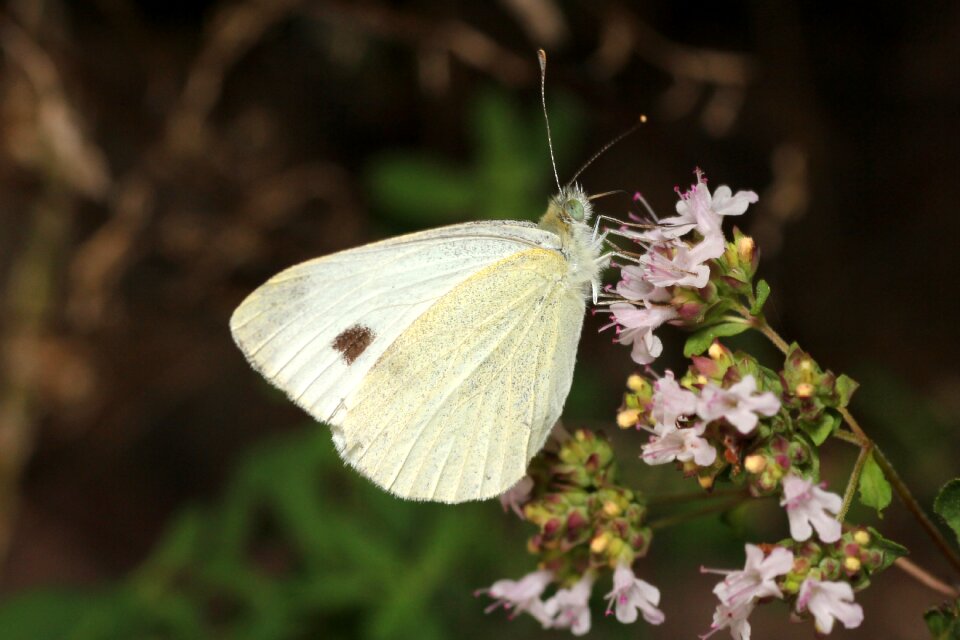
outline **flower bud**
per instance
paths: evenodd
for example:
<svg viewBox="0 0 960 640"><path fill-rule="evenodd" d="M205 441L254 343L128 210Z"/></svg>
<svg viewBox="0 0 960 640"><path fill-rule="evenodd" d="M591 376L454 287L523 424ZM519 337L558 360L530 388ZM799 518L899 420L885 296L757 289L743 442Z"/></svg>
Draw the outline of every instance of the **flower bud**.
<svg viewBox="0 0 960 640"><path fill-rule="evenodd" d="M713 485L715 480L713 476L698 476L698 482L703 489L707 490L711 489Z"/></svg>
<svg viewBox="0 0 960 640"><path fill-rule="evenodd" d="M755 243L752 237L746 236L742 236L737 243L737 250L739 258L744 262L752 262L755 251Z"/></svg>
<svg viewBox="0 0 960 640"><path fill-rule="evenodd" d="M802 398L809 398L813 395L814 391L814 387L812 384L804 382L797 385L795 392L795 396Z"/></svg>
<svg viewBox="0 0 960 640"><path fill-rule="evenodd" d="M800 464L805 463L810 457L810 453L806 444L796 441L795 441L790 444L788 451L788 456L793 463Z"/></svg>
<svg viewBox="0 0 960 640"><path fill-rule="evenodd" d="M715 342L709 346L708 353L711 358L715 360L719 360L724 354L724 349L719 343Z"/></svg>
<svg viewBox="0 0 960 640"><path fill-rule="evenodd" d="M615 502L611 500L607 500L603 505L603 510L606 515L611 517L615 517L619 515L622 511L621 507Z"/></svg>
<svg viewBox="0 0 960 640"><path fill-rule="evenodd" d="M844 569L850 574L858 573L862 564L860 559L857 557L849 556L844 558L843 565Z"/></svg>
<svg viewBox="0 0 960 640"><path fill-rule="evenodd" d="M639 393L648 389L649 387L649 382L644 377L637 374L633 374L628 377L626 384L627 388L635 393Z"/></svg>
<svg viewBox="0 0 960 640"><path fill-rule="evenodd" d="M858 530L853 534L853 538L856 543L862 546L868 545L871 541L871 537L869 533L865 530Z"/></svg>
<svg viewBox="0 0 960 640"><path fill-rule="evenodd" d="M744 460L744 467L749 473L756 474L761 472L766 468L767 462L767 458L761 454L750 454Z"/></svg>
<svg viewBox="0 0 960 640"><path fill-rule="evenodd" d="M608 533L605 532L593 538L590 543L590 549L592 553L598 554L603 552L607 547L610 541L610 537Z"/></svg>
<svg viewBox="0 0 960 640"><path fill-rule="evenodd" d="M757 479L756 486L761 493L767 493L772 491L777 487L779 478L768 468L761 473Z"/></svg>
<svg viewBox="0 0 960 640"><path fill-rule="evenodd" d="M640 411L637 409L628 408L618 413L616 417L617 425L622 429L627 429L635 426L639 422Z"/></svg>
<svg viewBox="0 0 960 640"><path fill-rule="evenodd" d="M827 580L836 580L840 575L840 564L836 559L828 557L822 560L819 565L822 575L822 579Z"/></svg>

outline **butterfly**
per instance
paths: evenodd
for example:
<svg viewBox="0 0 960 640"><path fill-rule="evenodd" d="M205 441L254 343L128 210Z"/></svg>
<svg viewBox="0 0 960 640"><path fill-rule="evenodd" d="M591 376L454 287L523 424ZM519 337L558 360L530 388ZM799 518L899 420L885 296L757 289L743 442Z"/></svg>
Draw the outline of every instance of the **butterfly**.
<svg viewBox="0 0 960 640"><path fill-rule="evenodd" d="M252 366L316 419L330 425L335 446L344 460L379 486L403 498L455 503L501 495L525 475L528 463L542 447L561 413L570 388L587 300L596 298L607 256L602 253L603 237L590 223L593 214L590 199L574 182L558 189L538 224L519 221L467 222L397 237L301 263L280 273L251 293L231 315L231 335ZM545 58L541 51L541 94L543 98Z"/></svg>

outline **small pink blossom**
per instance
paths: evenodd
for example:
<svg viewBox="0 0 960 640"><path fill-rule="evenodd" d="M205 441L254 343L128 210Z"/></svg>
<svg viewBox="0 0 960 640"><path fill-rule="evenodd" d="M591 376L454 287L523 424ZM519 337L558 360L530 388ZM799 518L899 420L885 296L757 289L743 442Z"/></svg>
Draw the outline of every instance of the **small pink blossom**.
<svg viewBox="0 0 960 640"><path fill-rule="evenodd" d="M698 637L702 640L708 638L724 628L729 628L733 640L750 640L751 634L751 628L748 619L755 606L755 601L748 601L733 607L721 604L716 608L711 626L711 631Z"/></svg>
<svg viewBox="0 0 960 640"><path fill-rule="evenodd" d="M621 623L628 624L636 622L639 610L647 622L656 625L661 624L665 619L663 612L657 608L660 600L660 591L654 586L636 577L628 565L620 564L616 569L613 576L613 590L605 596L608 600L607 615L615 608L617 618Z"/></svg>
<svg viewBox="0 0 960 640"><path fill-rule="evenodd" d="M499 497L504 512L510 509L520 518L524 520L523 505L529 501L534 484L533 479L526 475Z"/></svg>
<svg viewBox="0 0 960 640"><path fill-rule="evenodd" d="M738 191L735 195L728 186L722 185L711 195L703 175L697 170L697 183L688 191L682 194L676 205L677 216L661 220L660 225L679 237L694 229L705 237L719 233L721 228L722 217L730 215L734 216L743 214L750 204L757 202L758 196L754 191Z"/></svg>
<svg viewBox="0 0 960 640"><path fill-rule="evenodd" d="M622 344L633 345L631 356L636 363L643 364L648 364L656 359L662 352L662 343L652 332L657 328L678 315L672 307L649 305L643 308L638 308L628 303L615 303L609 306L619 327L617 341Z"/></svg>
<svg viewBox="0 0 960 640"><path fill-rule="evenodd" d="M635 265L628 265L621 268L621 279L616 288L617 293L624 298L631 301L661 303L669 302L671 295L665 288L653 286L643 278L643 268Z"/></svg>
<svg viewBox="0 0 960 640"><path fill-rule="evenodd" d="M701 568L702 572L727 574L725 578L713 590L724 606L733 607L766 597L782 598L782 593L774 578L787 574L793 567L793 553L782 547L775 547L767 556L757 545L745 544L746 560L744 569L740 571L729 571L706 569Z"/></svg>
<svg viewBox="0 0 960 640"><path fill-rule="evenodd" d="M783 497L779 503L786 508L790 526L791 537L799 541L808 540L814 528L822 542L831 543L839 540L842 534L842 527L836 518L828 514L829 512L835 515L841 510L842 500L839 495L828 492L817 486L811 481L791 472L782 479Z"/></svg>
<svg viewBox="0 0 960 640"><path fill-rule="evenodd" d="M829 634L832 630L835 620L839 620L845 628L849 629L857 627L862 623L864 617L862 607L854 602L853 589L849 583L841 582L820 581L813 578L807 578L800 586L797 603L797 611L801 613L808 610L814 617L817 632L823 634Z"/></svg>
<svg viewBox="0 0 960 640"><path fill-rule="evenodd" d="M663 245L656 245L638 259L643 268L643 277L645 281L657 287L681 286L699 289L705 287L709 280L710 268L705 262L722 254L724 249L723 236L713 235L706 238L695 246L691 247L682 241Z"/></svg>
<svg viewBox="0 0 960 640"><path fill-rule="evenodd" d="M735 427L743 434L749 434L755 429L758 421L758 414L771 417L780 410L780 400L771 392L756 393L757 385L754 375L748 375L726 390L712 383L708 383L702 390L697 412L699 416L708 422L723 418Z"/></svg>
<svg viewBox="0 0 960 640"><path fill-rule="evenodd" d="M552 616L547 614L545 606L540 597L553 578L552 571L539 570L528 574L517 581L506 579L498 580L488 589L477 590L476 595L485 594L496 600L484 610L488 613L502 606L505 610L509 610L511 618L523 612L527 612L540 622L545 628L550 625Z"/></svg>
<svg viewBox="0 0 960 640"><path fill-rule="evenodd" d="M642 447L643 451L642 458L647 464L654 465L664 464L675 460L683 462L692 460L697 465L703 467L710 466L715 462L717 454L715 447L707 440L701 437L705 429L705 423L698 423L692 427L681 428L673 427L659 435L652 436L650 441Z"/></svg>
<svg viewBox="0 0 960 640"><path fill-rule="evenodd" d="M695 414L697 407L697 396L692 392L681 387L676 381L672 371L666 370L663 377L656 381L653 386L651 414L656 423L655 431L668 430L676 427L679 418Z"/></svg>
<svg viewBox="0 0 960 640"><path fill-rule="evenodd" d="M572 588L558 590L555 595L544 603L544 610L551 621L549 625L552 628L569 628L574 635L580 636L589 632L591 624L591 616L589 606L589 601L595 576L588 571Z"/></svg>

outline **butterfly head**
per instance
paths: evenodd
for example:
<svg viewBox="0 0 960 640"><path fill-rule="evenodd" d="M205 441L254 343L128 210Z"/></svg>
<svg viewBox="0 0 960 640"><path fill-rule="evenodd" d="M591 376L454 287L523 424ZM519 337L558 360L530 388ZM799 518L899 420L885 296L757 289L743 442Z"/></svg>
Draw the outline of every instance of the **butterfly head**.
<svg viewBox="0 0 960 640"><path fill-rule="evenodd" d="M592 206L585 192L577 185L563 187L558 194L551 199L548 211L548 215L552 213L558 219L567 224L584 224L592 217Z"/></svg>

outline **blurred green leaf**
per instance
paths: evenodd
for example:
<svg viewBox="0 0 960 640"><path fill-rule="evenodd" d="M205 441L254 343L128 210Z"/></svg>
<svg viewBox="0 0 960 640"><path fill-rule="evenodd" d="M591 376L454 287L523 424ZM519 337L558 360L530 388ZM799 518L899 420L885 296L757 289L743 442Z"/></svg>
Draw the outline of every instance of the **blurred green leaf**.
<svg viewBox="0 0 960 640"><path fill-rule="evenodd" d="M378 158L369 169L373 176L371 192L375 205L380 209L401 220L417 226L432 226L446 224L459 217L467 215L475 205L474 187L468 174L439 160L394 153Z"/></svg>
<svg viewBox="0 0 960 640"><path fill-rule="evenodd" d="M945 604L939 607L933 608L925 612L924 619L931 636L935 640L960 640L960 600L954 602Z"/></svg>
<svg viewBox="0 0 960 640"><path fill-rule="evenodd" d="M771 293L771 289L768 283L764 279L760 279L756 285L755 301L750 310L750 314L755 316L761 313L766 301Z"/></svg>
<svg viewBox="0 0 960 640"><path fill-rule="evenodd" d="M951 527L960 544L960 478L954 478L948 482L942 487L935 500L934 505L935 512Z"/></svg>
<svg viewBox="0 0 960 640"><path fill-rule="evenodd" d="M469 120L473 157L471 165L459 167L417 151L392 152L372 160L367 172L370 193L376 209L389 219L414 227L431 226L469 219L534 219L543 214L551 191L549 180L552 171L543 121L539 108L522 110L503 91L487 90L476 96ZM572 99L561 96L551 101L551 120L554 145L558 157L565 159L573 155L574 142L578 137L579 110Z"/></svg>
<svg viewBox="0 0 960 640"><path fill-rule="evenodd" d="M882 511L890 504L892 497L892 489L883 472L871 452L867 458L862 470L859 482L859 493L861 503L868 507L876 508L878 516L882 516Z"/></svg>
<svg viewBox="0 0 960 640"><path fill-rule="evenodd" d="M687 338L684 347L684 356L688 357L701 354L709 348L715 338L722 337L728 337L737 335L746 331L751 328L749 324L738 322L728 322L714 325L700 329Z"/></svg>
<svg viewBox="0 0 960 640"><path fill-rule="evenodd" d="M841 417L833 411L827 410L822 413L816 421L803 420L799 422L799 426L807 433L815 445L820 446L838 429L842 421Z"/></svg>
<svg viewBox="0 0 960 640"><path fill-rule="evenodd" d="M871 546L883 552L883 560L878 567L871 570L874 572L879 572L889 567L894 563L896 559L909 555L909 550L902 545L886 538L878 531L872 527L867 528L872 540Z"/></svg>

